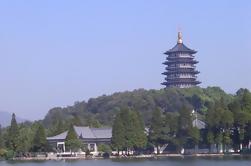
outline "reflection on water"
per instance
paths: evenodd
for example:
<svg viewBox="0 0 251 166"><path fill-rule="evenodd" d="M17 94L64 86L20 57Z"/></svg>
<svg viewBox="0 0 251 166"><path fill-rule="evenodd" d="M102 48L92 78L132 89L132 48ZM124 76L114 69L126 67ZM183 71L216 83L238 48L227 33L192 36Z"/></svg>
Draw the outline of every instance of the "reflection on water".
<svg viewBox="0 0 251 166"><path fill-rule="evenodd" d="M152 159L115 159L109 160L111 159L103 160L70 160L64 161L66 160L54 161L0 161L0 166L130 166L184 166L238 166L246 166L251 164L251 156L226 156L224 157L176 157Z"/></svg>

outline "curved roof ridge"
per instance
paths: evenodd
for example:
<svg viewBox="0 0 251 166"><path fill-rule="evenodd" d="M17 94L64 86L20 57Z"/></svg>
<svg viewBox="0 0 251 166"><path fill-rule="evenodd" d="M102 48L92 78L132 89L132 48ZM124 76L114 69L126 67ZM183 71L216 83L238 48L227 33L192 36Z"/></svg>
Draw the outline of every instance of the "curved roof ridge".
<svg viewBox="0 0 251 166"><path fill-rule="evenodd" d="M48 137L45 139L49 140L60 139L58 140L63 139L65 139L68 133L68 131L65 131L59 134L54 136Z"/></svg>
<svg viewBox="0 0 251 166"><path fill-rule="evenodd" d="M107 127L101 128L91 128L88 126L75 126L75 125L73 126L76 133L79 137L82 136L82 139L92 139L103 138L107 139L106 138L110 139L112 136L112 128ZM65 131L57 135L51 137L47 137L47 140L64 140L66 138L68 131Z"/></svg>

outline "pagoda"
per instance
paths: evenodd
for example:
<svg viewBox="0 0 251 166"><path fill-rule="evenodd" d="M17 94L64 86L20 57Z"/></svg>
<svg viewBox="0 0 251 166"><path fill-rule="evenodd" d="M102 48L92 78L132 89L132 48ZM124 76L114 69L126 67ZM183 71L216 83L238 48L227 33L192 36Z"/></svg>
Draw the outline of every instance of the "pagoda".
<svg viewBox="0 0 251 166"><path fill-rule="evenodd" d="M161 84L166 86L167 88L170 87L188 88L191 87L196 86L202 82L197 81L197 77L196 75L200 72L195 69L195 64L199 63L197 62L199 61L194 60L194 55L198 52L187 47L183 44L181 32L178 32L178 38L177 43L173 48L163 53L167 55L166 61L163 64L167 66L165 69L167 70L162 74L166 76L165 80L166 81Z"/></svg>

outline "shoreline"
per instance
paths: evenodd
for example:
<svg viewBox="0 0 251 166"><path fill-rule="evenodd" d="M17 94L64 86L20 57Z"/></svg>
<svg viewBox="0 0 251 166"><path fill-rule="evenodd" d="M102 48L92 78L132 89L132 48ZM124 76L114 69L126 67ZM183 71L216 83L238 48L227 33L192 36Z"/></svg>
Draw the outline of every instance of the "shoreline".
<svg viewBox="0 0 251 166"><path fill-rule="evenodd" d="M242 154L238 153L226 154L220 153L222 154L190 154L186 155L178 154L165 154L153 155L155 154L147 155L128 156L111 156L108 158L101 157L97 156L85 157L81 156L73 157L30 157L14 158L10 160L15 161L48 161L53 160L51 161L69 160L94 160L113 159L146 159L167 158L171 158L178 157L182 158L189 157L199 157L197 158L204 157L222 157L227 156L225 157L244 156L251 156L250 154Z"/></svg>

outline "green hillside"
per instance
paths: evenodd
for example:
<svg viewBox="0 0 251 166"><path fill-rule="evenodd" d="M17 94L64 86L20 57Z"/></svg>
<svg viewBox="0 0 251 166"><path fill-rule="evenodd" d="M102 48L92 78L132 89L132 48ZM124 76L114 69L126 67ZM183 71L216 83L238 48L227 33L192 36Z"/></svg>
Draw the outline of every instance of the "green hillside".
<svg viewBox="0 0 251 166"><path fill-rule="evenodd" d="M43 124L48 128L55 128L55 130L60 131L64 130L61 126L66 126L72 122L79 125L86 125L98 127L99 126L111 126L113 122L115 116L118 111L122 108L128 107L138 111L142 114L145 124L147 125L151 116L151 111L158 109L158 108L164 112L177 112L184 106L190 109L196 109L202 116L207 110L207 108L215 103L215 101L220 100L222 97L227 105L229 103L234 99L233 95L228 94L218 87L214 87L202 88L197 87L195 88L181 89L177 88L173 88L157 90L148 90L140 89L129 92L129 91L115 93L111 95L104 95L96 98L92 98L87 101L76 102L73 106L64 107L64 108L59 107L53 108L48 112L43 121Z"/></svg>

